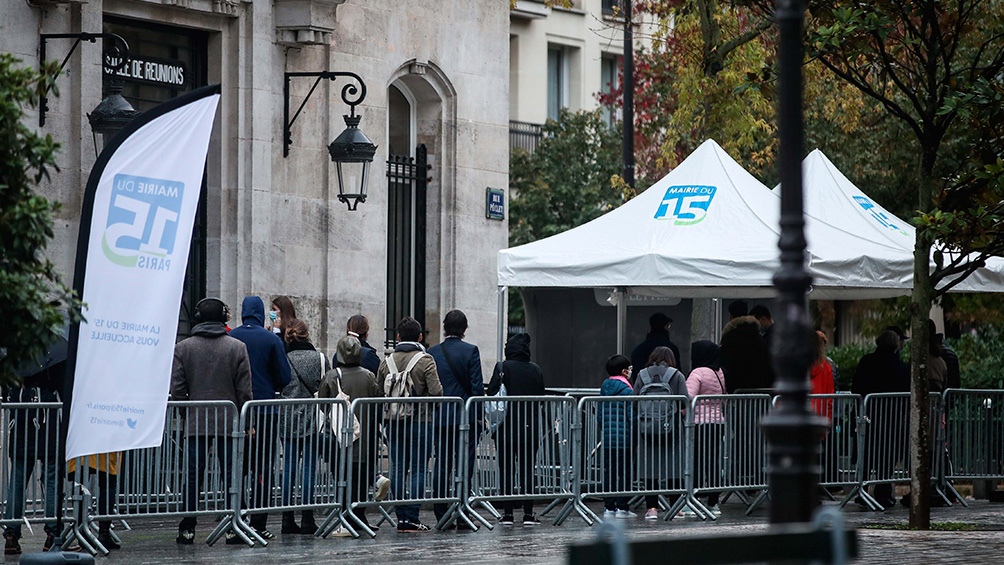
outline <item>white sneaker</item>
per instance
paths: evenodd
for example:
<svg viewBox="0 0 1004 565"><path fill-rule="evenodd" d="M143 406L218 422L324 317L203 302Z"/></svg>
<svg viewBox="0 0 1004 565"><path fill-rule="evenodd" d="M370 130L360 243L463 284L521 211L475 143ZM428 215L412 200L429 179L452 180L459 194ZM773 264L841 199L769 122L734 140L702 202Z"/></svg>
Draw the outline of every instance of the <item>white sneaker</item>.
<svg viewBox="0 0 1004 565"><path fill-rule="evenodd" d="M352 537L352 534L346 529L339 525L331 534L331 537Z"/></svg>
<svg viewBox="0 0 1004 565"><path fill-rule="evenodd" d="M628 519L637 517L637 514L629 510L617 510L615 516L616 518L621 519Z"/></svg>
<svg viewBox="0 0 1004 565"><path fill-rule="evenodd" d="M715 505L710 507L709 509L711 512L715 517L719 517L721 516L721 512L720 508L718 504Z"/></svg>
<svg viewBox="0 0 1004 565"><path fill-rule="evenodd" d="M617 512L613 510L605 510L602 517L605 519L614 518L617 514Z"/></svg>
<svg viewBox="0 0 1004 565"><path fill-rule="evenodd" d="M658 515L658 509L654 508L649 508L645 514L644 519L647 520L657 520L659 516Z"/></svg>
<svg viewBox="0 0 1004 565"><path fill-rule="evenodd" d="M377 501L382 501L386 499L390 488L391 480L381 474L378 474L375 483L375 492L374 499Z"/></svg>

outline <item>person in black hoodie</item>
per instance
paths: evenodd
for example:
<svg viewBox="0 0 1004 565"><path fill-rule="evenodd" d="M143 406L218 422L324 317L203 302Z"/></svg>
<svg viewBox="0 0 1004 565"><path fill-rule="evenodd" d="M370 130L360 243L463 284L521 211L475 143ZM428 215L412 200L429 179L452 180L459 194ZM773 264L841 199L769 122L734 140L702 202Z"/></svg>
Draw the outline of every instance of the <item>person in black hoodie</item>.
<svg viewBox="0 0 1004 565"><path fill-rule="evenodd" d="M278 336L264 327L265 313L263 301L258 296L247 296L242 303L242 325L230 331L230 336L243 342L246 346L250 364L254 400L274 399L291 381L291 372L283 342ZM276 458L277 413L271 408L257 410L252 414L254 433L248 438L247 471L250 476L251 496L250 508L268 507L272 494L272 478L271 468ZM267 513L251 513L250 524L264 540L275 538L267 529ZM227 543L240 543L239 538L228 538Z"/></svg>
<svg viewBox="0 0 1004 565"><path fill-rule="evenodd" d="M539 445L539 412L533 402L513 402L507 408L506 418L495 432L501 476L501 495L514 495L514 480L518 471L522 494L529 495L533 493L534 481L534 465ZM489 396L496 396L504 383L507 396L537 396L545 394L542 372L538 365L530 361L530 335L518 332L509 338L505 347L505 361L497 363L487 390ZM540 523L533 513L533 500L527 499L523 501L523 526L534 526ZM514 502L508 499L502 502L503 515L500 522L504 525L512 525L514 520L513 514Z"/></svg>

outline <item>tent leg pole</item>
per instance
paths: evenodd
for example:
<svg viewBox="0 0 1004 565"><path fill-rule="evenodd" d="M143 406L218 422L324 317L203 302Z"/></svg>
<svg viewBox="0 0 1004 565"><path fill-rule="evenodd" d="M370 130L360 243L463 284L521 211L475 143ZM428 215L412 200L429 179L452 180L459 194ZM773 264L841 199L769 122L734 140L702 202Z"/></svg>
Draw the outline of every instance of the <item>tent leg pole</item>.
<svg viewBox="0 0 1004 565"><path fill-rule="evenodd" d="M616 306L617 314L617 352L621 355L625 355L625 345L626 323L627 314L626 291L626 287L617 287L616 291L617 295L617 302Z"/></svg>
<svg viewBox="0 0 1004 565"><path fill-rule="evenodd" d="M507 290L507 286L497 286L498 310L497 354L497 361L503 360L504 345L507 321L506 302Z"/></svg>
<svg viewBox="0 0 1004 565"><path fill-rule="evenodd" d="M721 324L723 311L722 310L722 299L718 298L713 298L713 310L712 335L715 343L721 343L721 336L722 328Z"/></svg>

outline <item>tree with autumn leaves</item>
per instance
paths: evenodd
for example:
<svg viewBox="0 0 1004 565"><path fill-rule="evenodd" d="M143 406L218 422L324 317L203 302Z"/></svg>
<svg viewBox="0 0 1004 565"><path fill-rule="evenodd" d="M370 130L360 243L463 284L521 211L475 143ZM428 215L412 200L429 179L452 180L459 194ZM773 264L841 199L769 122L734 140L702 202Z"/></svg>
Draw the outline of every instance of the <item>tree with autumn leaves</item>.
<svg viewBox="0 0 1004 565"><path fill-rule="evenodd" d="M913 294L911 298L913 381L911 408L911 527L929 527L930 449L926 369L927 319L931 303L993 256L1004 254L1004 171L999 140L1004 139L1004 90L1000 81L1004 70L1004 6L995 0L846 2L808 1L804 99L807 146L820 146L837 165L889 208L912 219L918 227ZM671 167L707 137L714 138L756 175L769 182L774 178L774 31L770 24L770 4L753 0L651 0L637 4L667 21L651 53L641 53L635 79L642 108L637 113L639 135L658 140L660 150L654 162L639 163L640 169ZM673 77L673 85L662 84L659 77Z"/></svg>
<svg viewBox="0 0 1004 565"><path fill-rule="evenodd" d="M1001 147L1004 131L1004 5L999 0L895 1L858 2L810 0L807 8L804 110L807 148L819 147L850 177L893 212L913 220L917 228L914 287L910 302L912 343L911 454L911 527L928 528L930 523L929 503L931 447L926 374L927 318L932 302L985 263L988 257L1004 255L1004 161ZM775 177L774 30L770 25L771 4L757 0L638 0L634 5L660 16L664 23L649 52L639 52L635 69L636 141L639 178L657 179L707 138L712 138L769 185ZM615 92L600 101L616 104L620 93Z"/></svg>

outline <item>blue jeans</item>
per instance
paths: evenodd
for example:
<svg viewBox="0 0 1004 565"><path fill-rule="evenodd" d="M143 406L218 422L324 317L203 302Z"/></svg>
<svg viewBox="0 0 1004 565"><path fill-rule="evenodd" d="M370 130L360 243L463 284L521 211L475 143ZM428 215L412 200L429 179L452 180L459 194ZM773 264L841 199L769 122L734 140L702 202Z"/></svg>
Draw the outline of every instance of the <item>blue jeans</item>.
<svg viewBox="0 0 1004 565"><path fill-rule="evenodd" d="M293 491L297 485L294 479L300 460L303 460L302 471L302 498L300 504L312 504L315 479L316 450L318 446L318 441L316 437L292 438L283 440L283 467L282 490L282 504L289 507L293 501Z"/></svg>
<svg viewBox="0 0 1004 565"><path fill-rule="evenodd" d="M431 423L418 421L411 418L400 420L386 420L385 425L390 462L391 487L393 496L397 500L425 498L425 482L431 448ZM395 506L395 511L398 521L419 523L420 504L400 504ZM407 497L404 489L408 473L410 473L410 486Z"/></svg>
<svg viewBox="0 0 1004 565"><path fill-rule="evenodd" d="M11 476L7 496L8 501L4 515L5 519L19 519L23 517L24 513L26 480L32 475L36 462L35 458L25 460L12 460ZM57 462L49 462L43 465L44 469L42 480L44 487L44 511L46 516L55 517L57 510L57 482L61 480ZM13 535L20 539L22 523L6 526L4 531L5 535ZM47 534L57 535L60 533L55 520L46 523L44 528Z"/></svg>

